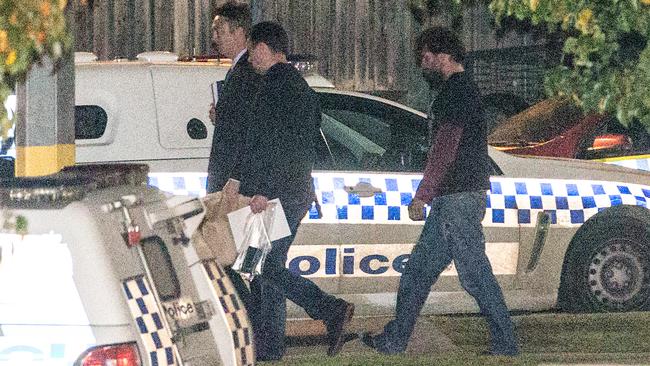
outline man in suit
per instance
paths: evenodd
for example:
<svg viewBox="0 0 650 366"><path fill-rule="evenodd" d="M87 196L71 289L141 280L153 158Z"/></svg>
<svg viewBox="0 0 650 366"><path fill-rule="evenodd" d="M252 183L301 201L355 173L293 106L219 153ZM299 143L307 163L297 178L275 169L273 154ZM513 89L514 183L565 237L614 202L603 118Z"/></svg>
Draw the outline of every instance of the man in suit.
<svg viewBox="0 0 650 366"><path fill-rule="evenodd" d="M248 61L247 42L251 27L251 12L248 4L229 1L218 7L212 25L212 40L220 55L232 59L232 65L225 78L216 106L211 105L210 112L210 117L215 127L208 169L207 192L211 193L221 190L229 178L239 179L239 172L237 164L240 159L240 151L248 124L251 119L252 105L259 81L259 76L253 69Z"/></svg>
<svg viewBox="0 0 650 366"><path fill-rule="evenodd" d="M250 7L246 4L229 1L218 7L212 24L212 41L219 54L232 60L232 65L227 74L220 92L216 106L212 104L210 110L210 118L215 127L208 169L207 192L211 193L222 190L229 178L240 180L239 169L238 165L241 160L241 150L252 115L252 105L260 78L248 61L247 42L252 24ZM250 296L248 288L239 274L227 265L224 269L238 293L247 310L251 309Z"/></svg>

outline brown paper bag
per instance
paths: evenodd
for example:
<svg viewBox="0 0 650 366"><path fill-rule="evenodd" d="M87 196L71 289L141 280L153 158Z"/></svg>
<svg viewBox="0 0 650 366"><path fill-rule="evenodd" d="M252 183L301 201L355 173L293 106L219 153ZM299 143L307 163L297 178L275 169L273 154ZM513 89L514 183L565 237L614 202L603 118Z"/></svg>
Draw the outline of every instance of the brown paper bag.
<svg viewBox="0 0 650 366"><path fill-rule="evenodd" d="M229 266L233 264L238 254L228 220L227 214L240 208L248 206L251 198L238 194L239 186L239 182L235 180L230 179L221 191L209 194L203 198L203 202L206 208L206 213L201 223L191 238L197 253L200 259L210 259L215 258L218 263L223 266Z"/></svg>

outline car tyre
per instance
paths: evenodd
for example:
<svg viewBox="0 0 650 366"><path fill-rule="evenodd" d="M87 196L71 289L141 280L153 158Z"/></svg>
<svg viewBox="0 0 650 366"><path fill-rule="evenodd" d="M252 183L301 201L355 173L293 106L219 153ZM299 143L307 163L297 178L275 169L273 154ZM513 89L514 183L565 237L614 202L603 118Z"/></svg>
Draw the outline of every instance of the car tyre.
<svg viewBox="0 0 650 366"><path fill-rule="evenodd" d="M563 273L559 297L559 307L570 312L617 312L650 309L650 225L637 222L637 225L630 225L634 220L621 219L614 222L589 229L569 250Z"/></svg>

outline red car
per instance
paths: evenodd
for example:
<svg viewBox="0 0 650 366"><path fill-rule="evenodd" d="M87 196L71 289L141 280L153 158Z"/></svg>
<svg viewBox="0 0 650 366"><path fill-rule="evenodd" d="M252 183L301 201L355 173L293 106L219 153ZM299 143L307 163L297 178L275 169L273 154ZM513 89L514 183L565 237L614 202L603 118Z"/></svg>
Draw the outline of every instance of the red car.
<svg viewBox="0 0 650 366"><path fill-rule="evenodd" d="M610 116L593 114L585 116L578 107L564 99L548 99L540 102L502 122L492 130L489 136L489 144L500 150L513 154L585 159L593 159L644 170L650 170L650 130L636 121L626 127Z"/></svg>

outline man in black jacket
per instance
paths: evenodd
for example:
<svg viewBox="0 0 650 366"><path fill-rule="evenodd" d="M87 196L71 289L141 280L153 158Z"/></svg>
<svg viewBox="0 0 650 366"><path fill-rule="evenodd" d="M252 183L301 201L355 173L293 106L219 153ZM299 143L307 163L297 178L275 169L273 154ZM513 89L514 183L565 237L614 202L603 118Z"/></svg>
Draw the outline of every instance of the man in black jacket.
<svg viewBox="0 0 650 366"><path fill-rule="evenodd" d="M252 68L248 61L247 42L251 27L251 13L248 5L243 3L227 2L216 9L216 14L212 26L212 35L213 41L220 54L232 60L232 65L227 74L216 105L210 108L210 117L215 126L213 140L208 169L207 192L211 193L221 190L229 178L239 179L239 170L237 164L241 156L241 148L248 124L252 117L252 104L259 80L259 76Z"/></svg>
<svg viewBox="0 0 650 366"><path fill-rule="evenodd" d="M324 321L328 331L329 343L328 355L335 355L340 351L345 327L353 317L354 305L326 294L311 281L289 271L285 266L288 251L300 223L310 207L313 197L311 191L311 173L315 157L315 146L321 119L319 102L315 93L294 67L287 63L288 36L279 23L263 22L252 27L249 47L251 63L255 70L263 76L253 107L253 121L248 129L241 166L241 193L252 197L250 205L253 212L258 213L265 209L269 199L279 198L283 206L292 235L273 242L260 276L256 277L251 284L252 304L249 314L253 323L258 360L278 360L284 355L284 336L286 313L286 297L301 307L313 318Z"/></svg>

